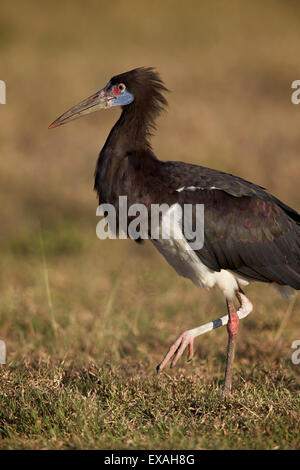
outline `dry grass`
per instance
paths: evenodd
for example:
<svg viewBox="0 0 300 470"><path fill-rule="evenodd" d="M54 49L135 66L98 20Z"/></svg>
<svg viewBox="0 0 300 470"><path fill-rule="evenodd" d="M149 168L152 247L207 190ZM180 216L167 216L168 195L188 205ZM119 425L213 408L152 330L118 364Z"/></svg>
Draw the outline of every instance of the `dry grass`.
<svg viewBox="0 0 300 470"><path fill-rule="evenodd" d="M1 200L0 265L0 338L7 342L8 364L1 368L0 448L299 448L299 366L291 364L292 342L299 338L299 299L293 305L267 285L251 285L247 291L255 306L253 314L242 322L235 365L233 399L225 400L219 395L225 357L226 331L221 329L198 339L196 355L192 364L179 363L174 370L157 377L154 369L176 334L224 314L225 305L220 293L197 290L190 282L179 278L149 244L139 247L131 241L98 241L95 235L97 202L92 190L94 169L97 153L119 112L113 111L91 116L50 132L46 127L61 112L103 86L112 75L140 65L155 65L171 90L169 113L160 119L158 133L152 142L160 159L191 161L234 173L261 184L296 209L300 208L299 177L299 108L290 103L290 83L298 77L300 7L296 2L206 2L154 1L150 2L98 2L90 0L86 2L2 2L0 20L0 78L7 83L7 105L0 105L0 196Z"/></svg>

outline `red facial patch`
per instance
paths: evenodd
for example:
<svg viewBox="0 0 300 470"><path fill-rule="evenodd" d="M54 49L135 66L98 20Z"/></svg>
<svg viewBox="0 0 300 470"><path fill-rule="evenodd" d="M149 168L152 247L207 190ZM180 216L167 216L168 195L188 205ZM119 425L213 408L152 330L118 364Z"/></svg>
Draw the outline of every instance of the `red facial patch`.
<svg viewBox="0 0 300 470"><path fill-rule="evenodd" d="M123 90L121 90L119 89L119 85L117 85L111 90L111 94L114 95L119 95L121 94Z"/></svg>

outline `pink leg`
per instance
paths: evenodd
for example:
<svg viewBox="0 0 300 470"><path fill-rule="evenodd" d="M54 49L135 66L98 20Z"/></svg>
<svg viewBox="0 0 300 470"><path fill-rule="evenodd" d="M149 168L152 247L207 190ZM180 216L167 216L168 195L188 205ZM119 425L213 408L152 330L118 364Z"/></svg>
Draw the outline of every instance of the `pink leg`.
<svg viewBox="0 0 300 470"><path fill-rule="evenodd" d="M189 349L188 360L189 362L192 358L194 353L193 341L194 343L194 337L191 331L186 331L180 335L177 339L171 346L160 364L156 367L157 372L160 372L165 366L174 354L175 356L171 363L170 367L172 368L176 364L178 360L182 355L187 345Z"/></svg>
<svg viewBox="0 0 300 470"><path fill-rule="evenodd" d="M242 291L241 291L236 294L240 304L240 309L236 311L231 300L227 302L228 310L229 314L200 326L182 333L171 346L162 361L157 367L157 372L159 372L165 367L169 360L174 356L174 358L171 363L172 368L177 362L182 355L186 347L188 347L188 361L192 359L194 352L194 339L198 336L210 331L221 326L228 325L228 331L230 338L230 351L228 365L233 362L233 351L238 329L239 319L245 318L252 310L253 306L249 300ZM228 373L227 384L231 383L231 380L229 381L231 370L229 370ZM231 313L229 310L229 304L231 307Z"/></svg>

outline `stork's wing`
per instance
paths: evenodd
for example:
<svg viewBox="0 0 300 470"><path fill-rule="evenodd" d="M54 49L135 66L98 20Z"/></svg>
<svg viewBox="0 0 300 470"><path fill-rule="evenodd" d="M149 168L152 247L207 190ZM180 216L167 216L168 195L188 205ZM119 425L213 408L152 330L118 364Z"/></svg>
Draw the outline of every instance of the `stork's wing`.
<svg viewBox="0 0 300 470"><path fill-rule="evenodd" d="M198 189L194 186L189 189L178 188L178 202L182 204L204 204L204 247L196 252L203 263L214 270L229 269L248 278L266 282L275 282L282 285L288 285L296 289L300 289L300 236L299 215L292 209L286 206L275 198L262 190L264 199L260 198L259 191L251 195L245 195L241 194L233 195L221 189Z"/></svg>
<svg viewBox="0 0 300 470"><path fill-rule="evenodd" d="M222 191L227 194L238 198L247 196L257 198L266 201L272 201L291 217L295 221L300 225L300 215L293 209L285 204L269 193L262 187L237 176L213 169L197 165L180 162L163 162L163 170L165 174L165 179L169 181L169 189L178 192L184 191L187 195L189 191L197 191L214 190L214 189Z"/></svg>

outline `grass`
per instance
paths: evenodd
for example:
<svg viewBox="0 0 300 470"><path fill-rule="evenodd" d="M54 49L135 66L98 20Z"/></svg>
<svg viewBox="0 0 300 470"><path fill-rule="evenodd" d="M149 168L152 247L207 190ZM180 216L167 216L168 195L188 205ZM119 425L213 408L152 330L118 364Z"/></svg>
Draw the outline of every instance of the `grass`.
<svg viewBox="0 0 300 470"><path fill-rule="evenodd" d="M3 372L1 378L1 395L2 409L0 419L0 427L3 440L3 448L11 448L11 444L18 449L38 448L59 449L63 448L148 449L223 449L234 448L245 449L296 448L299 443L299 398L293 373L287 373L287 367L278 366L277 370L254 367L249 371L242 371L235 383L236 391L231 399L224 399L218 378L209 378L204 366L204 374L195 373L188 377L180 373L175 376L149 377L129 359L114 367L107 363L101 366L94 364L83 367L61 361L54 361L49 357L38 361L26 363L22 366L11 364L9 369Z"/></svg>
<svg viewBox="0 0 300 470"><path fill-rule="evenodd" d="M85 118L51 132L47 130L49 123L66 109L103 86L112 75L140 65L156 65L169 88L169 113L159 120L159 131L152 142L160 159L192 161L233 173L262 185L285 202L299 210L299 107L291 104L291 82L298 78L299 36L299 8L296 2L229 2L190 2L188 8L181 1L125 2L42 2L2 2L0 26L1 79L7 84L7 105L0 105L0 199L0 337L7 345L7 364L0 367L0 449L118 449L296 449L300 447L299 365L291 364L292 343L299 338L299 298L285 299L270 286L253 284L246 290L255 308L249 317L241 322L235 362L232 397L226 400L221 394L227 339L225 327L198 338L192 364L181 359L176 367L157 376L154 369L177 334L225 314L225 304L220 292L196 289L189 281L178 277L148 242L140 246L128 240L96 240L96 201L92 188L96 156L119 112L113 111Z"/></svg>
<svg viewBox="0 0 300 470"><path fill-rule="evenodd" d="M222 297L198 290L189 283L177 277L149 246L138 249L137 256L147 260L135 273L136 259L132 257L123 268L117 261L108 263L111 253L107 247L115 242L96 242L90 246L83 245L77 253L62 255L52 251L52 244L43 252L26 254L19 263L20 272L17 284L21 289L9 282L12 273L6 272L7 296L3 296L0 313L2 337L7 340L8 364L0 369L1 412L0 417L0 446L4 449L91 449L95 448L118 449L177 449L293 449L299 447L299 366L291 364L291 345L295 337L297 300L286 301L276 291L261 303L259 299L269 287L251 286L252 299L257 306L253 316L241 323L234 374L234 391L231 399L225 399L222 393L227 330L221 328L197 340L195 359L189 364L182 359L175 368L157 375L155 369L170 343L180 331L217 317L226 309ZM99 267L89 261L96 258L97 250L107 280L100 285L96 274ZM158 264L160 271L159 278L153 275ZM16 281L14 266L8 263ZM43 276L46 264L49 278ZM119 242L125 246L131 241Z"/></svg>

